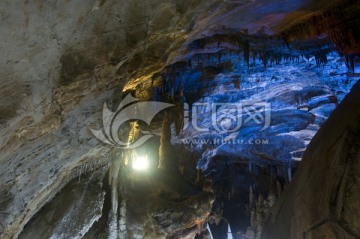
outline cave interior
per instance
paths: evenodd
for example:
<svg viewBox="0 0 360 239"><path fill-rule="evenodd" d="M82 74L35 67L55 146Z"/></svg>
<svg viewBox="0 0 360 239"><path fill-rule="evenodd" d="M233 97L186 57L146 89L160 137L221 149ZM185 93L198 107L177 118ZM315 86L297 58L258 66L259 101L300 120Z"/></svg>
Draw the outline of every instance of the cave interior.
<svg viewBox="0 0 360 239"><path fill-rule="evenodd" d="M0 239L106 239L360 239L360 82L360 2L356 0L91 0L34 1L3 0L0 4L0 65Z"/></svg>

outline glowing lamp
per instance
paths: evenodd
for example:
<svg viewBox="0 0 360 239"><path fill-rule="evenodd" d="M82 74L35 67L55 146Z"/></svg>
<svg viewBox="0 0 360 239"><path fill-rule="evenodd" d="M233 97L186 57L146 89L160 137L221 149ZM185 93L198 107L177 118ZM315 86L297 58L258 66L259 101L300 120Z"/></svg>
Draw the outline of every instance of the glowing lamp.
<svg viewBox="0 0 360 239"><path fill-rule="evenodd" d="M145 156L137 156L133 158L132 163L132 168L136 170L142 171L147 169L149 166L149 162L147 156L147 155Z"/></svg>

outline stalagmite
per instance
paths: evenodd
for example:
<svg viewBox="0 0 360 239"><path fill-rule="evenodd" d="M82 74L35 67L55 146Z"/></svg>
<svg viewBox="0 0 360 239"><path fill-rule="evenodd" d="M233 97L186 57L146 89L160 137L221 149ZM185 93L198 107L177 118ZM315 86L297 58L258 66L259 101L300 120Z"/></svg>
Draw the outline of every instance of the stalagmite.
<svg viewBox="0 0 360 239"><path fill-rule="evenodd" d="M206 226L210 236L210 239L214 239L209 225L207 222L207 226Z"/></svg>
<svg viewBox="0 0 360 239"><path fill-rule="evenodd" d="M177 169L176 165L175 165L173 148L171 142L170 143L171 137L171 130L170 126L171 122L169 116L170 115L166 112L164 117L160 141L159 154L159 164L158 168L160 169L164 169L169 170Z"/></svg>
<svg viewBox="0 0 360 239"><path fill-rule="evenodd" d="M281 184L279 180L276 180L276 193L277 197L280 197L282 193L282 188Z"/></svg>
<svg viewBox="0 0 360 239"><path fill-rule="evenodd" d="M232 231L231 230L229 222L228 224L228 228L227 239L233 239Z"/></svg>
<svg viewBox="0 0 360 239"><path fill-rule="evenodd" d="M126 201L124 197L121 201L121 204L119 216L120 216L119 221L119 234L120 238L126 238L127 234L127 228L126 223L127 225L126 216Z"/></svg>
<svg viewBox="0 0 360 239"><path fill-rule="evenodd" d="M291 182L292 180L292 170L290 166L289 165L287 172L288 177L288 181Z"/></svg>
<svg viewBox="0 0 360 239"><path fill-rule="evenodd" d="M195 185L198 187L200 187L202 184L202 171L201 169L197 169L197 173L195 181Z"/></svg>
<svg viewBox="0 0 360 239"><path fill-rule="evenodd" d="M117 239L118 237L119 232L118 223L118 210L119 202L118 200L119 196L118 191L119 173L121 165L121 160L116 158L113 161L112 167L110 167L109 175L110 179L111 189L111 203L112 205L111 210L109 216L109 222L110 220L109 227L109 238L112 239Z"/></svg>
<svg viewBox="0 0 360 239"><path fill-rule="evenodd" d="M254 199L253 188L250 184L249 189L249 208L251 208L254 202Z"/></svg>

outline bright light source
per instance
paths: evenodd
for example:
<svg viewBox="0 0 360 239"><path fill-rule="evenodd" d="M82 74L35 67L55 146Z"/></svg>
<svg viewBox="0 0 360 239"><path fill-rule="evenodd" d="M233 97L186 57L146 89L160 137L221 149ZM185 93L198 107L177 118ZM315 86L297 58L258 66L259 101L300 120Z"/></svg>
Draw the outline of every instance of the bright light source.
<svg viewBox="0 0 360 239"><path fill-rule="evenodd" d="M138 170L145 170L149 167L149 163L148 160L147 155L145 156L138 156L134 157L132 161L132 165L133 169Z"/></svg>

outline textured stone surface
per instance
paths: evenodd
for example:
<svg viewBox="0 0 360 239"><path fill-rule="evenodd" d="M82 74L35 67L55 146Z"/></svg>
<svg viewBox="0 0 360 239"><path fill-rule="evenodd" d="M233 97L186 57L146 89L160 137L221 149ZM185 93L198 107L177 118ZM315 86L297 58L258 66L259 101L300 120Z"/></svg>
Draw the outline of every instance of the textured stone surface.
<svg viewBox="0 0 360 239"><path fill-rule="evenodd" d="M159 1L88 1L84 2L64 1L2 1L0 5L2 23L0 27L1 37L0 47L2 52L1 63L0 143L1 147L1 169L0 232L3 238L13 238L19 233L26 222L70 180L93 165L102 165L107 163L110 149L101 144L91 135L90 128L99 128L103 103L118 93L112 89L120 89L125 82L113 76L121 66L121 74L126 75L131 73L143 64L153 71L152 65L158 62L141 56L145 52L144 46L152 57L160 58L156 52L161 52L171 44L169 32L173 34L180 29L168 28L176 23L181 14L176 7L179 3L169 1L164 5L158 5ZM152 20L159 23L154 30L150 30ZM162 15L153 14L161 10ZM161 17L166 17L168 21L163 21ZM194 2L194 8L198 5ZM136 72L140 75L145 73Z"/></svg>
<svg viewBox="0 0 360 239"><path fill-rule="evenodd" d="M219 40L224 34L226 38L220 41L233 50L235 45L238 49L238 33L250 32L258 35L250 37L252 50L259 47L260 51L274 43L281 51L288 48L282 40L262 38L257 42L258 36L265 33L271 35L281 31L276 27L292 23L296 18L292 14L300 14L305 23L309 23L308 17L313 11L326 8L329 4L323 0L304 12L301 8L312 1L224 1L188 0L184 1L156 0L144 1L138 0L42 1L5 0L0 3L0 47L1 51L0 62L0 156L0 233L2 238L14 238L19 234L26 223L71 180L92 168L98 168L108 164L115 154L112 149L101 143L92 136L90 128L101 128L101 115L103 103L107 101L112 108L116 107L122 96L121 90L138 91L141 99L150 98L154 95L153 83L161 85L163 81L161 70L180 60L188 60L199 52L204 39L214 43L209 51L216 53ZM325 98L312 100L308 106L317 111L310 114L328 115L329 107L316 107L325 103L335 103ZM352 27L351 43L356 53L357 24ZM340 23L354 16L354 11L349 11L339 17ZM321 17L314 22L333 22L320 11L316 11ZM289 40L302 33L297 28L286 35ZM357 221L348 213L344 213L344 220L351 222ZM322 62L324 54L315 52L316 61ZM231 66L224 61L220 67L230 70ZM343 43L348 40L341 38L333 42ZM210 67L206 74L214 74L214 69ZM304 33L306 37L320 32ZM345 2L351 7L352 1ZM284 100L292 97L284 95ZM310 40L310 49L314 47ZM329 29L327 24L323 31Z"/></svg>
<svg viewBox="0 0 360 239"><path fill-rule="evenodd" d="M86 174L82 177L76 179L65 187L61 191L54 199L35 215L30 223L28 223L18 238L73 238L82 238L91 227L102 215L102 211L104 203L105 192L102 188L102 180L104 176L104 173L92 173L94 175L89 176Z"/></svg>
<svg viewBox="0 0 360 239"><path fill-rule="evenodd" d="M295 64L291 61L269 66L266 70L260 65L256 64L248 69L239 55L223 56L223 61L230 62L234 69L228 71L218 68L220 72L210 76L205 75L203 68L185 70L178 79L184 86L183 93L185 102L191 103L206 104L195 108L198 115L194 116L194 107L190 113L195 121L190 121L186 129L173 139L173 143L181 144L194 150L199 150L203 155L204 161L198 165L206 171L206 165L209 161L205 154L218 155L237 156L243 160L262 161L272 160L277 161L300 160L303 152L313 136L344 96L358 79L357 77L350 77L346 75L347 69L343 64L339 63L340 59L336 52L328 55L328 65L321 67L316 66L315 57L309 60L301 59ZM244 109L238 117L234 111L234 105L252 106L257 103L262 104L267 103L269 114L269 127L262 129L265 125L265 120L248 120L251 115L247 115ZM212 102L221 105L223 110L214 116L228 115L235 116L238 120L231 120L230 129L236 128L236 124L241 123L240 129L232 133L222 132L215 127L221 128L221 122L213 121ZM234 87L234 79L238 80L239 88ZM255 140L264 140L265 143L256 144ZM339 73L334 76L328 76L334 71ZM201 98L196 92L202 92ZM203 64L207 64L207 60Z"/></svg>
<svg viewBox="0 0 360 239"><path fill-rule="evenodd" d="M315 136L307 149L294 179L283 196L277 201L265 226L262 237L272 239L277 238L281 239L296 238L359 238L359 202L358 198L359 192L358 182L360 177L359 172L359 144L360 116L357 110L360 106L360 85L358 82L350 93L334 112Z"/></svg>

